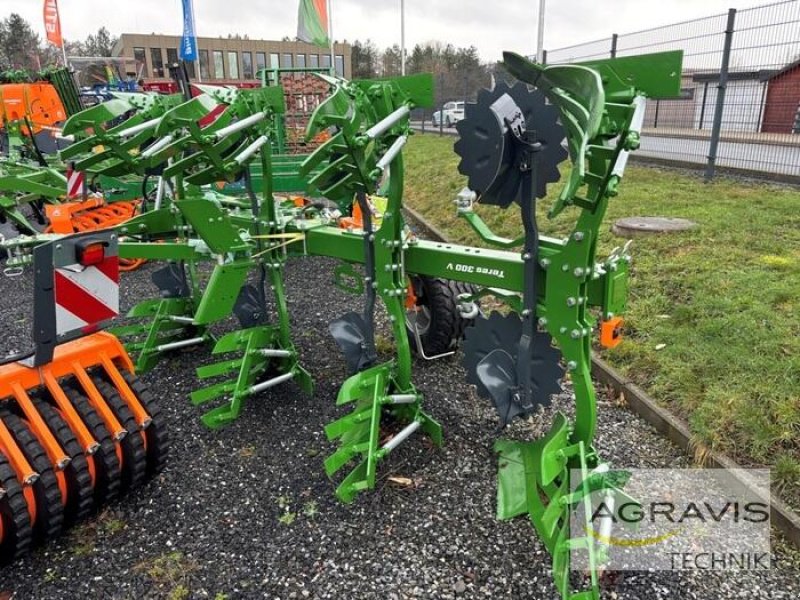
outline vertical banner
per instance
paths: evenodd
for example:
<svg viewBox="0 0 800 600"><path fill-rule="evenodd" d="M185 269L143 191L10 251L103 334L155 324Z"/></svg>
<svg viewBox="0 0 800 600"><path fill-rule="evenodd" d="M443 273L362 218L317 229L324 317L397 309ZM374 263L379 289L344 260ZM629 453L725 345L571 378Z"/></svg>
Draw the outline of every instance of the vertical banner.
<svg viewBox="0 0 800 600"><path fill-rule="evenodd" d="M328 46L330 42L329 37L329 18L326 0L300 0L298 20L298 31L297 36L299 40L309 43L324 47Z"/></svg>
<svg viewBox="0 0 800 600"><path fill-rule="evenodd" d="M49 43L59 47L63 47L63 43L57 0L44 0L43 14L46 37Z"/></svg>
<svg viewBox="0 0 800 600"><path fill-rule="evenodd" d="M193 4L193 0L182 0L183 10L183 33L180 51L180 58L185 61L190 62L198 60L197 42L195 28L195 24Z"/></svg>

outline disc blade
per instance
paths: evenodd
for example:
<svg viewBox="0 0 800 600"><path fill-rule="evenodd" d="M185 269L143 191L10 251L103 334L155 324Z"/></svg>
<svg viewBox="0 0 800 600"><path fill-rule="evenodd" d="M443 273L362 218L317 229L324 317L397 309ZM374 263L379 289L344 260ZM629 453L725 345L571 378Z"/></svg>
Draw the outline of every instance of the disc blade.
<svg viewBox="0 0 800 600"><path fill-rule="evenodd" d="M504 351L516 362L522 330L522 320L514 313L503 315L498 312L492 312L489 316L476 319L475 324L467 330L463 348L464 355L463 363L467 373L467 381L475 385L480 396L493 401L493 397L478 374L478 365L497 349ZM534 409L540 406L548 406L552 395L561 392L560 381L564 374L560 351L552 345L552 340L549 334L543 331L536 331L532 343L532 350L530 376L528 384Z"/></svg>
<svg viewBox="0 0 800 600"><path fill-rule="evenodd" d="M505 426L515 417L524 411L515 399L515 390L517 386L516 377L516 366L514 358L506 351L498 349L488 354L485 358L478 363L476 370L477 377L487 391L500 417L501 426Z"/></svg>

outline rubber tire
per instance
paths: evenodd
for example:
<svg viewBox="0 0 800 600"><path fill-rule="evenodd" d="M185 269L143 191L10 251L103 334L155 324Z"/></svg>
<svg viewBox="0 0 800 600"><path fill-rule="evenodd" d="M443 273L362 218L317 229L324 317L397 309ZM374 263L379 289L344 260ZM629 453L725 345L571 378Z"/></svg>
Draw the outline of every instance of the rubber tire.
<svg viewBox="0 0 800 600"><path fill-rule="evenodd" d="M70 464L64 470L68 488L68 496L65 508L65 524L73 524L90 514L94 507L94 491L88 461L75 435L59 412L45 400L33 399L36 408L61 447L71 459Z"/></svg>
<svg viewBox="0 0 800 600"><path fill-rule="evenodd" d="M61 533L64 521L64 507L57 477L46 453L26 422L9 411L3 410L0 415L20 449L34 470L39 474L39 479L32 485L36 502L36 521L33 528L33 537L35 542L53 539Z"/></svg>
<svg viewBox="0 0 800 600"><path fill-rule="evenodd" d="M151 477L159 473L163 470L168 458L170 449L170 443L161 408L154 395L150 392L149 387L135 376L123 371L123 377L132 389L152 420L150 424L145 431L147 463L147 476Z"/></svg>
<svg viewBox="0 0 800 600"><path fill-rule="evenodd" d="M93 373L92 378L100 393L122 426L129 433L120 442L123 454L123 459L121 483L121 490L126 491L140 486L145 480L147 468L147 457L144 440L139 427L130 409L115 389L99 374Z"/></svg>
<svg viewBox="0 0 800 600"><path fill-rule="evenodd" d="M31 548L33 530L22 486L4 455L0 452L0 487L5 490L5 495L0 501L0 519L2 519L3 535L0 541L0 565L7 564L22 556Z"/></svg>
<svg viewBox="0 0 800 600"><path fill-rule="evenodd" d="M422 276L411 276L415 290L419 290L423 293L418 295L418 300L417 304L428 308L430 316L430 324L427 331L420 335L425 355L433 356L453 351L457 348L464 335L466 328L472 324L475 320L462 318L458 310L458 295L475 293L475 289L472 285L445 279ZM413 331L408 328L409 339L412 350L417 351L416 337Z"/></svg>
<svg viewBox="0 0 800 600"><path fill-rule="evenodd" d="M91 458L94 464L95 477L94 498L96 506L115 500L119 496L121 481L121 465L116 452L116 445L104 423L83 392L77 386L77 381L75 387L62 383L62 388L91 434L99 446Z"/></svg>

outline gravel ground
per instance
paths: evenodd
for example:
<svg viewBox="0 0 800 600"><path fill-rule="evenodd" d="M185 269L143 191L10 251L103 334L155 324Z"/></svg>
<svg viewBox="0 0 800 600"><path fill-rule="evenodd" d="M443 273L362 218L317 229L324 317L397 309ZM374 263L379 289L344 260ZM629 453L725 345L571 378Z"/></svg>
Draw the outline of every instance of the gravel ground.
<svg viewBox="0 0 800 600"><path fill-rule="evenodd" d="M199 422L200 410L191 406L186 395L198 386L193 369L209 360L203 350L177 354L143 377L161 399L174 445L169 466L159 478L28 557L0 571L0 598L33 599L88 598L384 598L557 598L549 573L550 558L525 518L503 523L494 518L496 460L491 450L496 422L493 410L466 385L458 358L415 364L415 382L425 394L427 410L444 425L446 445L436 450L421 436L413 438L380 464L378 489L345 506L336 501L321 462L336 448L324 438L323 426L344 413L334 405L338 387L345 376L345 365L327 331L328 322L354 306L354 301L331 286L332 262L315 259L289 262L287 284L296 342L318 389L309 398L291 384L268 391L247 404L243 418L222 431L209 431ZM603 598L633 599L796 598L800 592L800 560L778 545L779 567L769 572L680 574L676 573L623 573L604 591ZM664 467L689 465L687 458L640 419L602 394L597 449L618 467ZM30 273L19 279L0 278L0 294L6 307L0 321L5 333L2 351L19 351L28 345L30 290ZM148 267L123 278L123 306L154 295ZM510 435L530 435L546 426L548 416L515 425ZM387 479L391 475L410 478L415 485L401 488ZM554 405L568 411L570 398L567 391Z"/></svg>

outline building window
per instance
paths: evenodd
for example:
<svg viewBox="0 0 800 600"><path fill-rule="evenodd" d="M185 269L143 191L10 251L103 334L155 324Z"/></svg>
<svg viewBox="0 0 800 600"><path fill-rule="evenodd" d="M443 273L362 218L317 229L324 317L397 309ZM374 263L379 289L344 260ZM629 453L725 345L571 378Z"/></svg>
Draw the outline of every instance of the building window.
<svg viewBox="0 0 800 600"><path fill-rule="evenodd" d="M151 62L153 70L153 76L157 78L161 78L165 77L163 61L163 56L161 48L150 48L151 56Z"/></svg>
<svg viewBox="0 0 800 600"><path fill-rule="evenodd" d="M254 77L252 57L252 52L242 52L242 63L243 79L253 79Z"/></svg>
<svg viewBox="0 0 800 600"><path fill-rule="evenodd" d="M344 55L336 55L335 60L336 74L341 77L344 77L345 73L344 72Z"/></svg>
<svg viewBox="0 0 800 600"><path fill-rule="evenodd" d="M306 55L304 54L298 54L296 57L296 62L295 66L298 68L306 68Z"/></svg>
<svg viewBox="0 0 800 600"><path fill-rule="evenodd" d="M169 67L176 65L179 61L177 48L167 48L167 63Z"/></svg>
<svg viewBox="0 0 800 600"><path fill-rule="evenodd" d="M256 52L256 67L257 73L265 69L266 69L266 54L262 52Z"/></svg>
<svg viewBox="0 0 800 600"><path fill-rule="evenodd" d="M191 78L196 78L196 74L195 61L188 61L190 62L185 62L186 67L188 76L191 80Z"/></svg>
<svg viewBox="0 0 800 600"><path fill-rule="evenodd" d="M213 51L214 65L214 77L217 79L225 79L224 70L224 63L223 52L218 50Z"/></svg>
<svg viewBox="0 0 800 600"><path fill-rule="evenodd" d="M200 71L202 79L206 80L211 79L208 50L200 50L199 53Z"/></svg>
<svg viewBox="0 0 800 600"><path fill-rule="evenodd" d="M326 54L325 54L321 56L322 68L329 69L331 66L331 59L330 55Z"/></svg>
<svg viewBox="0 0 800 600"><path fill-rule="evenodd" d="M281 56L281 68L287 69L291 69L293 66L293 58L292 54L286 53Z"/></svg>
<svg viewBox="0 0 800 600"><path fill-rule="evenodd" d="M228 68L229 78L234 79L239 79L239 72L238 53L235 51L228 51Z"/></svg>
<svg viewBox="0 0 800 600"><path fill-rule="evenodd" d="M137 71L141 72L141 77L147 77L148 73L146 61L146 53L144 48L136 47L133 50L134 60L136 64Z"/></svg>
<svg viewBox="0 0 800 600"><path fill-rule="evenodd" d="M309 62L309 67L313 69L319 68L319 55L315 54L311 54L308 56Z"/></svg>
<svg viewBox="0 0 800 600"><path fill-rule="evenodd" d="M278 69L280 66L279 58L279 54L275 53L271 53L270 56L270 68L273 69Z"/></svg>

